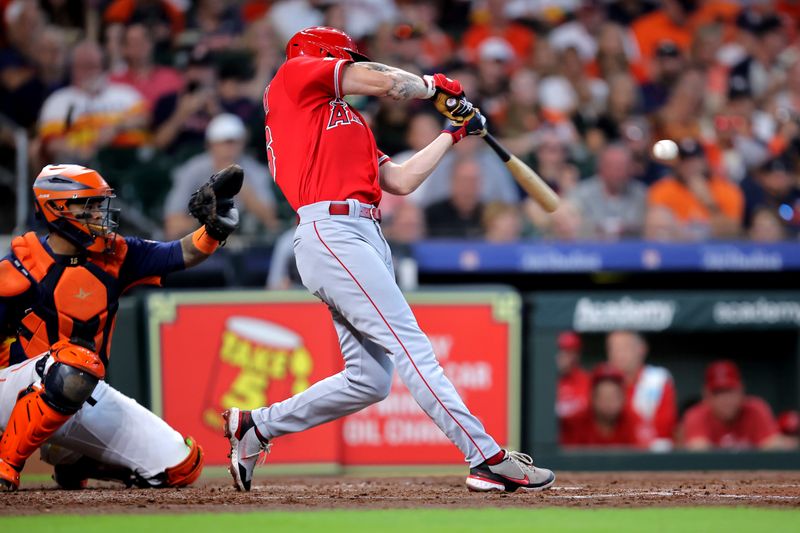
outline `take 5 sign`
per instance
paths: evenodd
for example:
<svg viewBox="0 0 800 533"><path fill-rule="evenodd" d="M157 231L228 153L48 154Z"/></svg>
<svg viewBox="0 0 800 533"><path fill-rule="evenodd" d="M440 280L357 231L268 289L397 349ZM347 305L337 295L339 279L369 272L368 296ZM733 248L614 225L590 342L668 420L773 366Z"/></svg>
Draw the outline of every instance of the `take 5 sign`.
<svg viewBox="0 0 800 533"><path fill-rule="evenodd" d="M276 292L254 291L215 293L193 292L160 292L149 295L147 304L151 365L151 397L153 409L181 434L194 437L205 449L207 465L227 465L228 442L222 436L221 412L231 406L252 409L278 402L343 369L343 361L334 329L327 307L303 291ZM520 300L513 291L488 292L423 292L407 295L419 323L429 337L444 371L468 406L501 445L518 445L519 404ZM380 466L422 464L463 464L463 456L419 407L396 373L389 398L348 417L303 432L277 438L267 464L336 469L340 466Z"/></svg>

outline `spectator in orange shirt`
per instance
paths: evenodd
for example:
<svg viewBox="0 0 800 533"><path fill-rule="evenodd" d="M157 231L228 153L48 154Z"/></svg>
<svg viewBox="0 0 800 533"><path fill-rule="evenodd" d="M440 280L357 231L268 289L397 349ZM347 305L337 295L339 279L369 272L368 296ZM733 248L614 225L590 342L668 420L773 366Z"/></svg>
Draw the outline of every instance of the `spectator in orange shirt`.
<svg viewBox="0 0 800 533"><path fill-rule="evenodd" d="M626 407L637 414L641 418L646 430L658 440L653 443L663 447L670 446L677 421L676 393L672 376L667 368L644 364L648 350L648 346L644 338L636 332L628 331L615 331L608 334L606 341L608 363L623 374L625 382L626 398Z"/></svg>
<svg viewBox="0 0 800 533"><path fill-rule="evenodd" d="M600 446L618 446L647 447L650 443L650 434L638 415L626 406L625 393L625 377L620 371L605 362L594 367L591 377L591 395L590 406L574 416L564 421L561 443L565 445Z"/></svg>
<svg viewBox="0 0 800 533"><path fill-rule="evenodd" d="M486 5L486 12L473 13L473 17L477 20L468 28L463 37L463 44L469 60L473 62L477 60L479 47L483 41L491 37L500 37L509 42L515 53L518 62L523 62L531 55L535 42L535 33L523 25L509 20L505 12L506 0L487 0Z"/></svg>
<svg viewBox="0 0 800 533"><path fill-rule="evenodd" d="M697 0L663 0L661 8L641 17L632 24L631 28L643 57L645 61L649 61L654 55L658 46L661 41L670 41L676 44L684 52L688 51L692 38L692 31L690 25L690 17L697 7Z"/></svg>
<svg viewBox="0 0 800 533"><path fill-rule="evenodd" d="M720 360L712 363L706 369L704 393L704 399L685 413L682 423L684 447L690 450L702 451L714 448L741 449L755 448L762 449L783 449L788 447L780 434L777 423L769 406L764 400L754 396L746 396L738 367L730 360Z"/></svg>
<svg viewBox="0 0 800 533"><path fill-rule="evenodd" d="M703 148L693 139L688 139L678 143L679 151L673 176L664 177L649 189L648 204L650 208L658 206L670 209L678 220L685 227L687 236L696 240L702 240L708 238L730 238L739 234L744 207L743 195L739 188L725 179L710 173Z"/></svg>
<svg viewBox="0 0 800 533"><path fill-rule="evenodd" d="M720 21L730 25L740 10L736 2L713 0L662 0L661 8L638 19L632 26L632 30L637 41L642 55L646 61L652 57L659 42L663 40L670 40L674 42L686 53L689 49L694 31L701 26Z"/></svg>
<svg viewBox="0 0 800 533"><path fill-rule="evenodd" d="M580 336L571 331L565 331L559 335L557 341L558 351L556 355L556 364L559 376L558 378L555 410L560 422L578 414L588 407L591 385L590 375L580 365L582 342Z"/></svg>

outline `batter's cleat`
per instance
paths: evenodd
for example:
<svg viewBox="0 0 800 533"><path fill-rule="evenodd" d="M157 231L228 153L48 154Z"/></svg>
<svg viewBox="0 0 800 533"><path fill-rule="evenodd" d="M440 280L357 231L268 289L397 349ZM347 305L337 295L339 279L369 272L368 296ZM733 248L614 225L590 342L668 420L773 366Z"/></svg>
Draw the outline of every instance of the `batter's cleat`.
<svg viewBox="0 0 800 533"><path fill-rule="evenodd" d="M18 490L20 482L20 475L18 470L8 463L0 459L0 492L12 492Z"/></svg>
<svg viewBox="0 0 800 533"><path fill-rule="evenodd" d="M271 445L268 440L262 438L252 419L250 411L243 411L237 408L232 408L223 412L225 437L229 439L231 447L229 471L234 480L236 488L241 491L250 491L253 472L264 453L269 453Z"/></svg>
<svg viewBox="0 0 800 533"><path fill-rule="evenodd" d="M470 473L466 480L466 484L469 490L477 492L503 491L508 492L514 492L518 489L529 491L541 491L549 488L555 483L555 476L553 472L547 469L534 467L531 456L519 452L506 450L502 461L494 465L490 465L486 462L470 469Z"/></svg>

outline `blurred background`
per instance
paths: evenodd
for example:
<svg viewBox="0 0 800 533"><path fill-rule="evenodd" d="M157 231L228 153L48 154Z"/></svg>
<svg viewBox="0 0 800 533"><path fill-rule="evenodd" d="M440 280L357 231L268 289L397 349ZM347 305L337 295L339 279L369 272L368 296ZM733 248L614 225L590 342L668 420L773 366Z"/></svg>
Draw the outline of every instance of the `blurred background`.
<svg viewBox="0 0 800 533"><path fill-rule="evenodd" d="M301 288L290 248L296 217L269 175L264 147L262 93L284 58L284 44L295 31L316 24L345 29L371 59L421 74L441 72L460 80L504 146L533 167L562 197L561 208L549 216L522 192L500 161L478 137L462 140L418 191L405 198L385 195L382 205L385 235L393 243L398 280L403 288L503 283L524 295L523 402L535 382L543 395L535 427L566 446L624 446L656 450L721 447L790 449L797 447L800 360L797 331L800 324L800 250L800 2L789 0L540 1L536 0L0 0L0 248L5 252L12 236L37 227L31 207L30 184L45 163L80 163L97 169L116 190L125 233L163 240L179 238L196 227L185 208L190 194L215 171L237 161L246 171L242 227L213 258L194 270L169 277L164 284L173 288ZM350 101L368 119L380 149L399 163L437 137L443 124L430 102L359 98ZM546 301L566 289L591 295L585 300ZM546 326L550 304L567 318ZM675 150L652 150L661 139L673 140ZM676 289L701 310L692 317Z"/></svg>

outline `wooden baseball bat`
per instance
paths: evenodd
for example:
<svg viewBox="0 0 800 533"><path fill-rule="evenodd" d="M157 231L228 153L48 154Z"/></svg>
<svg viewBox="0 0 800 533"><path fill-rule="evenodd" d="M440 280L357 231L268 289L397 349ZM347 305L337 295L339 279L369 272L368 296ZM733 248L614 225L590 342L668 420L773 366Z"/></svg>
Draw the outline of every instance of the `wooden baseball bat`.
<svg viewBox="0 0 800 533"><path fill-rule="evenodd" d="M559 197L553 190L537 173L515 156L509 153L497 140L494 136L487 132L483 138L504 163L520 186L538 203L548 212L553 213L559 206ZM452 111L458 107L460 100L442 93L437 96L437 106L443 104L448 110ZM468 120L473 116L471 114L462 120ZM462 96L462 101L466 100Z"/></svg>
<svg viewBox="0 0 800 533"><path fill-rule="evenodd" d="M520 186L538 203L548 212L552 213L558 208L560 199L555 192L536 172L514 155L509 153L497 140L492 134L487 133L482 137L504 163Z"/></svg>

